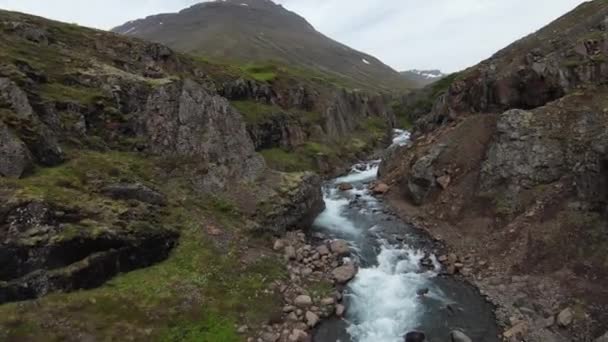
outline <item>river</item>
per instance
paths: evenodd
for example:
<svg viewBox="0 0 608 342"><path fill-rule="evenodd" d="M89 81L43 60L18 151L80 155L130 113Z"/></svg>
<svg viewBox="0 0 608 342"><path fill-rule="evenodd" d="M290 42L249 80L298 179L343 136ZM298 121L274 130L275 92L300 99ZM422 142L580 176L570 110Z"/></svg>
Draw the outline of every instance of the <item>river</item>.
<svg viewBox="0 0 608 342"><path fill-rule="evenodd" d="M346 288L344 297L347 313L343 320L332 319L326 321L315 330L314 342L403 342L403 336L408 332L415 330L425 332L428 341L450 341L450 331L460 330L476 342L498 342L498 330L492 306L471 286L452 277L441 275L441 266L432 252L435 246L429 237L402 221L391 212L381 199L372 196L368 189L368 184L376 180L380 160L354 165L349 174L329 181L325 184L323 190L326 209L319 215L314 224L315 230L331 237L348 241L360 269L356 277ZM409 132L396 130L393 145L406 145L409 140ZM348 191L337 190L337 184L350 183L355 187ZM428 294L420 296L418 292L427 290Z"/></svg>

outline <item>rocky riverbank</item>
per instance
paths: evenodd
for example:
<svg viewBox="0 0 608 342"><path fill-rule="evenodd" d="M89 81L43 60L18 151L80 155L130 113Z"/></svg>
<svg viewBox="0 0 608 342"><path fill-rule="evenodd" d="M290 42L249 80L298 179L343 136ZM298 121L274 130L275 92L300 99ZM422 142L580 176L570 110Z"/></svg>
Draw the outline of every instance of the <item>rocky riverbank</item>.
<svg viewBox="0 0 608 342"><path fill-rule="evenodd" d="M282 238L274 241L273 250L277 253L277 257L283 257L286 262L288 278L274 282L269 290L280 293L284 304L282 311L277 313L275 317L264 326L262 331L253 332L253 336L249 337L247 341L278 342L306 342L311 341L311 330L317 326L323 319L334 316L340 318L344 316L345 306L341 304L343 287L356 275L357 267L353 262L345 261L345 257L350 256L350 249L345 240L329 240L323 234L315 234L310 241L303 231L290 231ZM240 326L239 332L248 335L248 326Z"/></svg>

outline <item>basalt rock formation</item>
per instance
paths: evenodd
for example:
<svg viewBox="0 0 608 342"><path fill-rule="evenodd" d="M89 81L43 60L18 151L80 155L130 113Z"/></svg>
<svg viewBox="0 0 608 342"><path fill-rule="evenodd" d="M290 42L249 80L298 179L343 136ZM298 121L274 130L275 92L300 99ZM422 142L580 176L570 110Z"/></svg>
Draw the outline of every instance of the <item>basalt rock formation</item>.
<svg viewBox="0 0 608 342"><path fill-rule="evenodd" d="M608 328L605 324L608 294L605 290L608 272L604 251L608 245L608 233L606 185L608 177L606 152L608 120L606 113L606 50L608 6L605 1L590 1L539 31L515 43L478 65L452 76L442 87L428 88L423 92L435 101L425 112L412 115L416 120L413 144L393 151L383 163L380 172L384 181L393 185L392 202L412 215L421 217L431 232L444 238L455 250L474 262L466 266L468 275L502 307L499 311L506 323L505 339L537 341L586 341L601 336ZM554 318L565 309L577 312L574 319L564 325L545 320Z"/></svg>

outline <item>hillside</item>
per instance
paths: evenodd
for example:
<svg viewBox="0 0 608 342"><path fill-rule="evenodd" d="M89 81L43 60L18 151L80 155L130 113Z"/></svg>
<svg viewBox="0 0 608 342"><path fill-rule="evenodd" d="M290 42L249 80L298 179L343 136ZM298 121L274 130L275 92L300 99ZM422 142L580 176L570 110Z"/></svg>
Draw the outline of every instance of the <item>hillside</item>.
<svg viewBox="0 0 608 342"><path fill-rule="evenodd" d="M308 171L334 172L385 142L396 120L381 96L337 87L331 78L289 73L282 69L272 69L272 85L263 70L214 63L178 53L160 44L14 12L0 11L0 260L0 341L128 340L145 341L241 341L236 327L246 325L245 335L258 336L282 308L284 302L301 293L277 291L287 284L309 294L318 306L315 315L334 311L334 304L320 305L320 300L335 291L327 274L342 262L327 258L326 273L291 281L281 252L273 251L273 236L283 236L287 230L306 228L323 208L321 177ZM306 323L289 321L283 326L291 331L293 325Z"/></svg>
<svg viewBox="0 0 608 342"><path fill-rule="evenodd" d="M327 37L317 31L303 18L268 0L230 0L199 3L178 13L160 14L129 22L112 30L115 32L161 43L177 50L202 56L211 60L230 61L241 64L274 62L294 68L308 69L337 77L352 88L375 89L390 92L406 89L410 85L395 71L373 56L354 50Z"/></svg>
<svg viewBox="0 0 608 342"><path fill-rule="evenodd" d="M415 122L412 145L391 151L381 166L382 178L394 188L391 201L405 216L417 216L416 222L452 246L463 267L450 269L475 283L500 307L498 312L505 325L505 341L594 341L607 332L608 294L608 265L605 252L608 248L608 194L606 186L608 179L608 119L606 108L608 57L608 0L589 1L540 30L512 44L481 63L404 97L396 109Z"/></svg>

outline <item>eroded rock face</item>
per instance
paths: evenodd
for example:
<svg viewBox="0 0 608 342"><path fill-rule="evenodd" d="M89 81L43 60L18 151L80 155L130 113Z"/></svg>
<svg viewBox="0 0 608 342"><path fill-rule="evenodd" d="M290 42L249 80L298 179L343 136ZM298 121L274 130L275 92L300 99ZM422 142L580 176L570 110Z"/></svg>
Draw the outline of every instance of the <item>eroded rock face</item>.
<svg viewBox="0 0 608 342"><path fill-rule="evenodd" d="M92 214L73 209L57 208L43 202L17 203L5 213L0 217L0 259L4 261L0 266L0 303L37 298L55 291L69 291L99 286L116 274L147 266L164 259L175 244L178 236L177 232L149 223L133 223L130 229L106 227L93 228L79 223L84 219L90 218Z"/></svg>
<svg viewBox="0 0 608 342"><path fill-rule="evenodd" d="M37 161L43 165L48 166L54 166L63 162L64 158L64 153L59 144L55 135L38 117L34 112L24 91L19 88L14 82L6 78L0 78L0 110L4 111L4 116L5 123L13 128L17 135L21 137Z"/></svg>
<svg viewBox="0 0 608 342"><path fill-rule="evenodd" d="M25 173L33 167L32 158L29 151L24 143L0 120L0 176L7 177L12 177L19 178Z"/></svg>
<svg viewBox="0 0 608 342"><path fill-rule="evenodd" d="M411 170L410 176L407 181L407 186L414 203L418 204L422 204L431 190L437 186L435 172L433 165L446 146L441 144L434 147L425 155L416 161Z"/></svg>
<svg viewBox="0 0 608 342"><path fill-rule="evenodd" d="M255 153L254 147L247 133L240 114L231 107L226 99L210 93L202 86L191 80L185 80L160 87L148 99L145 111L142 116L142 132L147 138L153 152L169 156L177 156L191 158L203 165L205 175L196 181L201 190L223 189L230 181L253 181L265 168L265 163L261 156Z"/></svg>
<svg viewBox="0 0 608 342"><path fill-rule="evenodd" d="M534 119L534 112L519 110L510 110L500 116L497 125L497 137L490 149L482 170L482 189L489 189L495 186L503 180L508 180L514 186L531 186L536 184L547 183L557 180L563 173L565 156L561 148L560 137L551 137L544 133L546 124L542 124ZM554 121L553 125L560 125Z"/></svg>
<svg viewBox="0 0 608 342"><path fill-rule="evenodd" d="M282 180L278 187L277 193L264 200L259 206L260 208L257 213L260 229L277 233L282 233L289 229L309 229L315 218L325 207L321 190L322 182L321 178L317 174L307 172L299 174L281 174Z"/></svg>

